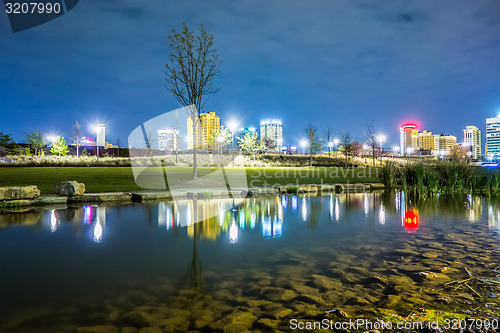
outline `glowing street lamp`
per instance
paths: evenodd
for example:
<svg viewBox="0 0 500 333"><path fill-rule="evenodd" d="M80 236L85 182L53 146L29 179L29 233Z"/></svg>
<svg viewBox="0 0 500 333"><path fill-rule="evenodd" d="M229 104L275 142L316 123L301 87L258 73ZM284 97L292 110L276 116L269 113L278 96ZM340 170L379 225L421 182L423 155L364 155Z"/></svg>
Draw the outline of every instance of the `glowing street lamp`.
<svg viewBox="0 0 500 333"><path fill-rule="evenodd" d="M96 152L97 162L99 159L99 137L98 139L99 134L99 130L100 130L98 126L97 125L93 127L94 132L96 132Z"/></svg>
<svg viewBox="0 0 500 333"><path fill-rule="evenodd" d="M338 148L340 141L337 137L333 142L336 148L335 156L336 154L337 156L338 150Z"/></svg>
<svg viewBox="0 0 500 333"><path fill-rule="evenodd" d="M328 151L330 158L331 156L331 151L333 146L333 142L329 141L331 142L328 142L328 149L329 147Z"/></svg>
<svg viewBox="0 0 500 333"><path fill-rule="evenodd" d="M378 143L379 141L380 149L380 155L382 158L382 145L386 138L384 135L378 135L377 138Z"/></svg>
<svg viewBox="0 0 500 333"><path fill-rule="evenodd" d="M303 153L305 154L305 149L307 145L307 140L304 139L300 141L300 144L303 149Z"/></svg>
<svg viewBox="0 0 500 333"><path fill-rule="evenodd" d="M228 125L228 128L232 134L232 157L233 165L234 167L234 163L235 157L234 158L235 143L235 132L238 126L238 125L235 121L231 121Z"/></svg>

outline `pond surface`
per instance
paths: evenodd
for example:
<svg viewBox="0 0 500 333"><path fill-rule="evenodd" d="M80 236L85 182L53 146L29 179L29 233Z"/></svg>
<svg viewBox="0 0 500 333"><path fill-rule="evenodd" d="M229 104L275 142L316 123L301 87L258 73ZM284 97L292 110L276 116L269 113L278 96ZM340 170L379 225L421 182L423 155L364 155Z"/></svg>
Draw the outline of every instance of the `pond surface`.
<svg viewBox="0 0 500 333"><path fill-rule="evenodd" d="M444 197L415 201L407 199L404 194L360 193L310 197L290 196L262 197L233 201L229 199L192 200L111 206L86 206L0 215L0 332L137 332L144 327L157 327L164 331L255 331L288 330L291 319L322 319L330 309L337 316L380 318L395 315L405 318L434 310L496 318L500 315L499 304L500 201L496 198L470 196ZM192 223L198 218L204 222Z"/></svg>

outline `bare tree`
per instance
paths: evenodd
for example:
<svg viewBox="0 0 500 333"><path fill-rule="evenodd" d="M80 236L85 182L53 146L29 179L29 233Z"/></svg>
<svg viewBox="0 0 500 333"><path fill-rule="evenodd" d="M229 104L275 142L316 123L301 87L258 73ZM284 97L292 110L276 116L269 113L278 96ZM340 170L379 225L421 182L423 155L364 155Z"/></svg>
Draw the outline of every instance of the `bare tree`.
<svg viewBox="0 0 500 333"><path fill-rule="evenodd" d="M375 166L377 143L376 132L375 127L373 123L369 123L365 132L366 142L367 145L370 149L372 156L372 162L374 168Z"/></svg>
<svg viewBox="0 0 500 333"><path fill-rule="evenodd" d="M345 156L345 161L346 159L345 165L347 168L348 164L349 156L354 150L353 140L351 136L349 131L347 131L341 134L341 143L343 152Z"/></svg>
<svg viewBox="0 0 500 333"><path fill-rule="evenodd" d="M215 76L219 73L219 68L222 61L219 58L217 51L214 47L214 36L206 30L204 26L200 26L198 35L189 29L184 22L181 32L173 30L169 38L172 52L170 56L170 62L166 64L166 89L175 96L180 105L184 106L185 111L192 120L193 134L192 140L193 144L193 180L197 179L196 134L196 126L200 120L199 118L207 99L208 95L215 93L220 90L212 87Z"/></svg>
<svg viewBox="0 0 500 333"><path fill-rule="evenodd" d="M310 124L304 129L304 132L309 145L309 151L310 159L309 163L311 167L313 163L313 154L317 153L321 148L321 143L318 137L317 131L316 127L315 127Z"/></svg>
<svg viewBox="0 0 500 333"><path fill-rule="evenodd" d="M76 154L78 158L79 156L79 148L81 144L82 136L83 136L82 133L80 125L78 121L76 121L73 127L73 138L74 142L76 145Z"/></svg>
<svg viewBox="0 0 500 333"><path fill-rule="evenodd" d="M328 147L328 154L331 155L331 147L333 143L332 141L333 139L334 133L333 129L329 126L327 126L324 137L325 139L325 141Z"/></svg>

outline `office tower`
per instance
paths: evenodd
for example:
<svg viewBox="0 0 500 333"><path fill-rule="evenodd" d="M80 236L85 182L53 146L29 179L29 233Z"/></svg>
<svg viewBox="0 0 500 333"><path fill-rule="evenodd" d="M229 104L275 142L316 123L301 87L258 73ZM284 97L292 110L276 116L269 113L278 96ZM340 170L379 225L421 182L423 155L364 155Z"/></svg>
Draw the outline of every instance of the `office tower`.
<svg viewBox="0 0 500 333"><path fill-rule="evenodd" d="M464 142L465 146L469 148L468 157L475 159L481 158L481 131L475 126L466 126L466 129L463 130L464 134Z"/></svg>
<svg viewBox="0 0 500 333"><path fill-rule="evenodd" d="M214 140L215 134L220 128L220 118L216 116L215 112L211 112L207 113L202 113L198 119L198 117L194 118L197 120L195 125L196 131L196 145L197 149L215 149L216 143ZM187 123L188 149L193 149L192 134L193 136L193 121L191 117L188 116Z"/></svg>
<svg viewBox="0 0 500 333"><path fill-rule="evenodd" d="M158 137L158 149L161 150L175 151L176 149L180 149L179 145L181 140L180 137L179 131L174 129L167 129L163 130L159 130L157 131Z"/></svg>
<svg viewBox="0 0 500 333"><path fill-rule="evenodd" d="M400 150L401 156L407 156L413 154L418 147L417 145L418 135L418 131L416 125L412 124L403 124L400 129Z"/></svg>
<svg viewBox="0 0 500 333"><path fill-rule="evenodd" d="M282 137L282 122L279 120L268 119L268 120L261 121L260 126L260 138L265 142L268 147L271 146L275 148L273 150L278 152L281 151L282 146L283 142Z"/></svg>
<svg viewBox="0 0 500 333"><path fill-rule="evenodd" d="M486 147L485 156L493 158L497 158L500 157L500 115L486 119Z"/></svg>
<svg viewBox="0 0 500 333"><path fill-rule="evenodd" d="M97 124L95 128L96 134L97 134L96 139L96 145L102 147L106 146L105 141L105 125L103 124Z"/></svg>

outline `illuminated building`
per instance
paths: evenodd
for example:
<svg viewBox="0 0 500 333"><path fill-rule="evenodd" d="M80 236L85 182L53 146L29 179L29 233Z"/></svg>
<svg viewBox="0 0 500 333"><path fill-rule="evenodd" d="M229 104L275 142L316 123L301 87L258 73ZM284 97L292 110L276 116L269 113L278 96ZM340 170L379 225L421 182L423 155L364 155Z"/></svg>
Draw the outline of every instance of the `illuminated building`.
<svg viewBox="0 0 500 333"><path fill-rule="evenodd" d="M439 146L438 140L438 136L437 135L433 135L430 131L425 130L419 133L418 134L418 146L419 150L424 151L431 151L437 149L435 148Z"/></svg>
<svg viewBox="0 0 500 333"><path fill-rule="evenodd" d="M466 129L463 130L464 134L464 141L465 145L469 148L471 158L476 159L480 158L481 154L481 131L475 126L466 126Z"/></svg>
<svg viewBox="0 0 500 333"><path fill-rule="evenodd" d="M485 155L489 157L500 157L500 114L496 117L486 118L486 148Z"/></svg>
<svg viewBox="0 0 500 333"><path fill-rule="evenodd" d="M416 125L412 124L403 124L400 129L400 148L401 156L411 155L417 148L418 131Z"/></svg>
<svg viewBox="0 0 500 333"><path fill-rule="evenodd" d="M96 142L97 146L103 147L106 145L105 138L105 125L103 124L97 124L95 127L96 135L97 133L97 138Z"/></svg>
<svg viewBox="0 0 500 333"><path fill-rule="evenodd" d="M457 138L455 136L447 135L439 134L441 135L432 134L432 132L424 130L418 134L418 147L421 152L428 152L433 155L440 155L440 156L453 154L457 142Z"/></svg>
<svg viewBox="0 0 500 333"><path fill-rule="evenodd" d="M159 130L157 131L158 137L158 149L161 150L168 150L173 151L180 148L179 145L181 140L180 139L180 135L178 130L172 129L166 129L164 130Z"/></svg>
<svg viewBox="0 0 500 333"><path fill-rule="evenodd" d="M274 148L275 151L281 151L282 146L283 142L282 137L282 122L279 120L268 119L268 120L261 121L260 126L260 138L265 141L270 142Z"/></svg>
<svg viewBox="0 0 500 333"><path fill-rule="evenodd" d="M202 113L199 118L196 116L196 149L212 149L211 146L214 140L212 138L214 134L219 130L220 126L220 118L216 116L215 112L211 112L207 113ZM193 132L193 121L192 117L187 117L187 136L192 138ZM188 140L188 149L193 149L193 144L192 140ZM215 143L213 148L215 150Z"/></svg>

